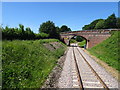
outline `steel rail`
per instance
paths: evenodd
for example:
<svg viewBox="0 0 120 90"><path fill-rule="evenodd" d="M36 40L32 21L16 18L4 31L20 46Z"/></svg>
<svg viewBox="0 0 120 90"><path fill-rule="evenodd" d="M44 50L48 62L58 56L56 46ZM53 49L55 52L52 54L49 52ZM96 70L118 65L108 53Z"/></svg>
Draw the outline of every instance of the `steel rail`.
<svg viewBox="0 0 120 90"><path fill-rule="evenodd" d="M77 49L79 53L88 65L97 78L106 90L110 90L109 89L108 87L100 77L92 67L86 59L82 54L78 48Z"/></svg>
<svg viewBox="0 0 120 90"><path fill-rule="evenodd" d="M80 85L80 90L84 90L84 89L81 77L79 69L76 58L74 50L74 46L73 49L73 54L75 62L75 64L76 68L79 81Z"/></svg>

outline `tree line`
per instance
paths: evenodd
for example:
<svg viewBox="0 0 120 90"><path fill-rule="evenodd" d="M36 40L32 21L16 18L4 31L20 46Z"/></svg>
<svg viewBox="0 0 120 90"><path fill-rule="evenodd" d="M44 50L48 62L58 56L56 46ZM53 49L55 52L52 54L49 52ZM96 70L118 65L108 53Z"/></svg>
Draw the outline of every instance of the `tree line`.
<svg viewBox="0 0 120 90"><path fill-rule="evenodd" d="M114 12L112 15L108 16L108 18L106 19L97 19L93 21L89 24L84 26L83 28L82 26L82 30L88 30L101 29L116 29L120 28L120 18L115 16Z"/></svg>
<svg viewBox="0 0 120 90"><path fill-rule="evenodd" d="M24 25L21 24L20 23L18 28L11 28L7 26L3 28L1 25L0 30L2 30L2 39L5 40L5 39L8 40L12 40L16 39L23 40L27 40L42 39L46 39L51 38L60 39L60 33L63 32L71 31L71 30L68 26L64 25L60 26L62 27L55 26L55 22L54 24L53 21L45 21L47 22L43 22L40 26L39 29L39 33L37 33L37 34L32 31L30 27L24 28ZM99 19L95 20L89 24L84 26L82 29L83 30L87 30L102 29L109 29L120 28L120 18L118 18L114 15L116 14L113 14L107 17L109 18L106 19ZM83 40L79 38L81 37L79 37L75 39L78 40Z"/></svg>
<svg viewBox="0 0 120 90"><path fill-rule="evenodd" d="M60 32L63 32L70 31L72 30L65 25L63 25L59 28L58 26L54 26L56 25L51 21L47 21L47 22L42 23L39 28L39 33L37 33L37 34L32 31L30 27L24 28L24 25L21 24L20 23L18 28L11 28L7 26L6 26L4 29L1 25L0 30L2 30L2 39L5 40L13 40L17 39L22 40L28 40L43 39L54 38L59 39L60 37L59 38L60 34L59 36Z"/></svg>

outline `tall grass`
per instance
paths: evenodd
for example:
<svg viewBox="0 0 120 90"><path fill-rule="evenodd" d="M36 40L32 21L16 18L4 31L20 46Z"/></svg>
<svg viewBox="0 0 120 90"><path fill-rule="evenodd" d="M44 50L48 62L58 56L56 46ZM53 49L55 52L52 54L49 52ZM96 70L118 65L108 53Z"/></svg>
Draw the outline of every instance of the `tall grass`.
<svg viewBox="0 0 120 90"><path fill-rule="evenodd" d="M56 50L52 51L49 50L43 46L43 43L46 43L58 41L59 42L58 40L54 39L48 39L44 40L28 41L21 41L17 40L13 41L3 41L2 46L2 57L3 75L3 88L40 88L43 84L49 74L53 68L55 66L58 59L63 54L65 50L65 46L61 47Z"/></svg>

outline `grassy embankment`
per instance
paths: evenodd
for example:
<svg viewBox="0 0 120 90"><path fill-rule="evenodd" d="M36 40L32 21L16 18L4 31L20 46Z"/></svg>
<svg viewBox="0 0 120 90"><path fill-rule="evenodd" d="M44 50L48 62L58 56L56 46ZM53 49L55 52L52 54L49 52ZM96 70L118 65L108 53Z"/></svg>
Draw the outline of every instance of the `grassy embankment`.
<svg viewBox="0 0 120 90"><path fill-rule="evenodd" d="M119 64L120 66L120 58L119 54L120 52L119 47L120 49L119 45L120 47L120 37L117 36L120 35L120 31L114 31L113 33L112 31L112 36L107 39L101 43L90 49L87 50L90 51L91 54L95 56L101 60L103 60L105 62L110 66L114 68L119 71L120 71Z"/></svg>
<svg viewBox="0 0 120 90"><path fill-rule="evenodd" d="M17 40L13 41L3 41L2 46L2 61L3 75L2 73L3 78L1 79L3 79L2 84L3 82L3 88L40 88L43 84L46 79L53 68L56 64L58 59L63 55L66 48L66 46L65 45L61 45L59 48L52 51L47 48L45 48L44 44L47 44L53 42L57 42L62 43L57 40L53 39L48 39L50 40L39 40L31 41L33 40L27 41L21 41ZM51 45L52 47L54 46L52 45Z"/></svg>

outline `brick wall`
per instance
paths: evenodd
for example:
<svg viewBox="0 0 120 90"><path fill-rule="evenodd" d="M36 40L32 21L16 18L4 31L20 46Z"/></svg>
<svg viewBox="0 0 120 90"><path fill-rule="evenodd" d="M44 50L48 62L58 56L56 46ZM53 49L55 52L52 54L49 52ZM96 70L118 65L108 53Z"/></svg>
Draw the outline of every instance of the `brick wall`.
<svg viewBox="0 0 120 90"><path fill-rule="evenodd" d="M87 41L87 46L86 44L87 48L90 48L100 43L105 40L109 37L111 36L110 31L108 30L100 30L102 31L96 30L97 31L92 30L94 31L77 31L69 32L61 34L61 36L62 40L64 37L64 42L68 45L69 45L69 41L72 36L80 36L84 37Z"/></svg>
<svg viewBox="0 0 120 90"><path fill-rule="evenodd" d="M105 40L109 37L111 36L109 35L101 35L97 36L93 36L89 37L89 39L87 43L87 45L88 43L87 48L90 48L100 43Z"/></svg>

